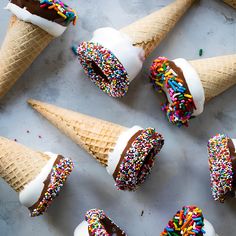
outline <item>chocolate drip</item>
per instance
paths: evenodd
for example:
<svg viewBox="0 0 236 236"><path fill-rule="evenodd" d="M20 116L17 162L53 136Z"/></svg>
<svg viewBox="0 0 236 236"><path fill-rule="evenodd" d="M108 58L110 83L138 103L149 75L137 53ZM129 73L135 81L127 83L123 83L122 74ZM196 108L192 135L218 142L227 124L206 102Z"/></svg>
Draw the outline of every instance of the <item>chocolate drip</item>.
<svg viewBox="0 0 236 236"><path fill-rule="evenodd" d="M117 176L119 172L120 166L123 161L125 157L126 153L131 146L132 144L139 135L141 134L142 130L140 130L137 132L131 137L122 153L120 159L116 168L113 174L113 177L115 181L117 177Z"/></svg>
<svg viewBox="0 0 236 236"><path fill-rule="evenodd" d="M51 21L55 22L63 26L65 26L69 25L70 22L65 22L65 19L57 13L58 12L52 9L48 9L47 7L43 8L40 7L40 1L38 0L11 0L10 2L20 7L20 8L24 8L32 14L39 16L48 20Z"/></svg>
<svg viewBox="0 0 236 236"><path fill-rule="evenodd" d="M42 183L44 183L44 187L42 192L41 193L40 197L36 203L32 206L27 209L29 209L31 213L35 210L40 203L44 197L44 196L47 191L48 187L50 183L50 179L52 171L53 170L51 170L45 181ZM60 155L58 155L53 165L54 167L57 164L59 164L61 159L65 158L64 157Z"/></svg>
<svg viewBox="0 0 236 236"><path fill-rule="evenodd" d="M110 236L126 236L126 233L122 230L113 222L107 217L106 217L102 219L100 219L100 223L102 224L106 231ZM91 232L88 230L89 231L89 235L92 236Z"/></svg>
<svg viewBox="0 0 236 236"><path fill-rule="evenodd" d="M186 89L186 92L184 92L191 95L189 88L185 79L185 77L181 68L180 68L172 61L168 61L170 67L178 76L183 81L183 85ZM193 102L194 104L194 101Z"/></svg>

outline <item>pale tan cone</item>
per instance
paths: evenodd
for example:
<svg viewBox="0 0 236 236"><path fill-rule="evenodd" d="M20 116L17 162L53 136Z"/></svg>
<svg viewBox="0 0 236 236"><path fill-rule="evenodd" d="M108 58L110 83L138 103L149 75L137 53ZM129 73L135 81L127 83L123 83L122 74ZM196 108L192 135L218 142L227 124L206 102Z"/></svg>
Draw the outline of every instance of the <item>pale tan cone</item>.
<svg viewBox="0 0 236 236"><path fill-rule="evenodd" d="M14 84L28 68L33 62L36 58L46 47L53 39L53 36L49 35L48 33L37 26L20 20L13 15L10 21L9 27L2 45L0 51L0 98L4 96Z"/></svg>
<svg viewBox="0 0 236 236"><path fill-rule="evenodd" d="M224 0L224 2L228 4L234 8L236 9L236 0Z"/></svg>
<svg viewBox="0 0 236 236"><path fill-rule="evenodd" d="M213 98L230 88L232 86L236 84L236 53L235 55L231 55L216 57L205 59L201 59L193 61L190 61L190 62L194 68L195 68L199 75L204 88L205 95L206 101L208 101Z"/></svg>
<svg viewBox="0 0 236 236"><path fill-rule="evenodd" d="M131 24L121 29L120 31L128 35L132 40L134 46L141 47L144 49L146 57L153 51L173 28L180 19L188 9L196 0L176 0L171 4Z"/></svg>
<svg viewBox="0 0 236 236"><path fill-rule="evenodd" d="M34 179L38 175L49 159L49 156L39 152L34 151L16 142L7 139L0 136L0 175L17 193L24 189L24 186Z"/></svg>
<svg viewBox="0 0 236 236"><path fill-rule="evenodd" d="M127 129L127 128L116 124L99 119L76 112L71 111L38 101L34 100L29 100L28 103L36 110L47 119L61 131L71 138L74 142L82 147L103 165L107 167L108 157L109 153L114 150L115 145L121 133Z"/></svg>

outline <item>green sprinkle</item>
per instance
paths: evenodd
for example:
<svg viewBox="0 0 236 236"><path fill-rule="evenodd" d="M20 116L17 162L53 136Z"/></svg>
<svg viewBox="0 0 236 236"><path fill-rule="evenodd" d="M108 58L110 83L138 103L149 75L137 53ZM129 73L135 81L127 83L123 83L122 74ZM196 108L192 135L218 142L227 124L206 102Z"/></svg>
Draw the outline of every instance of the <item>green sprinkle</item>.
<svg viewBox="0 0 236 236"><path fill-rule="evenodd" d="M203 54L203 49L200 49L199 52L199 56L202 56Z"/></svg>

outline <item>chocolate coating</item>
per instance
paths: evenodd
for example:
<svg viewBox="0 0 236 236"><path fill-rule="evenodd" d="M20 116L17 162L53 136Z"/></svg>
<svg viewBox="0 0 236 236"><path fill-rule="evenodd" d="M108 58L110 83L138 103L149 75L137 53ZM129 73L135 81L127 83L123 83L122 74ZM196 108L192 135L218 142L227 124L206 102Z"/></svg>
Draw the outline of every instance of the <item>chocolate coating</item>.
<svg viewBox="0 0 236 236"><path fill-rule="evenodd" d="M63 26L66 26L70 24L70 22L66 22L64 18L57 13L57 11L51 9L45 8L40 7L40 1L36 0L11 0L10 2L16 5L21 8L24 8L32 14L39 16L48 20L51 21L55 22Z"/></svg>

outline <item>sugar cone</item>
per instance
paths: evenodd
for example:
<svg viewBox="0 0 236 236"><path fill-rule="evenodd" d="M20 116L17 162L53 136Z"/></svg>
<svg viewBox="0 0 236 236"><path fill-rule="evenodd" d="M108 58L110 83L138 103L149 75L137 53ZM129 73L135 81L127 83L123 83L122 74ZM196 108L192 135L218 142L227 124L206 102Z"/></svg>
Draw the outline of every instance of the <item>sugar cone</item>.
<svg viewBox="0 0 236 236"><path fill-rule="evenodd" d="M168 32L172 30L176 24L188 9L196 0L177 0L169 5L129 25L121 29L120 31L130 36L133 42L133 46L141 47L144 49L146 57L155 49L166 36Z"/></svg>
<svg viewBox="0 0 236 236"><path fill-rule="evenodd" d="M49 35L48 33L37 26L20 20L13 16L10 21L9 27L3 43L0 50L0 98L4 96L13 85L21 76L28 68L33 62L36 58L43 50L52 40L53 36Z"/></svg>
<svg viewBox="0 0 236 236"><path fill-rule="evenodd" d="M208 101L220 94L228 89L232 86L236 84L236 54L234 55L230 55L211 58L192 61L190 61L190 62L194 68L195 68L199 75L203 85L205 94L206 101Z"/></svg>
<svg viewBox="0 0 236 236"><path fill-rule="evenodd" d="M0 137L0 176L17 192L18 192L24 189L24 186L34 179L40 172L41 170L46 164L49 157L45 154L33 151L27 148L22 145L15 142L2 137Z"/></svg>
<svg viewBox="0 0 236 236"><path fill-rule="evenodd" d="M108 155L114 148L117 140L120 134L128 128L116 124L95 118L75 112L44 103L34 100L29 100L28 103L36 110L47 119L60 130L82 147L103 165L107 167L108 159Z"/></svg>
<svg viewBox="0 0 236 236"><path fill-rule="evenodd" d="M236 9L236 0L224 0L224 2L228 4L234 8Z"/></svg>

